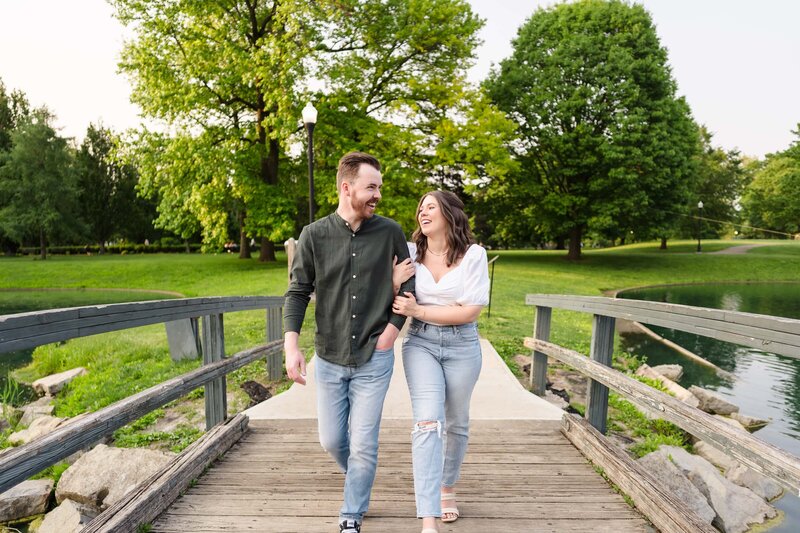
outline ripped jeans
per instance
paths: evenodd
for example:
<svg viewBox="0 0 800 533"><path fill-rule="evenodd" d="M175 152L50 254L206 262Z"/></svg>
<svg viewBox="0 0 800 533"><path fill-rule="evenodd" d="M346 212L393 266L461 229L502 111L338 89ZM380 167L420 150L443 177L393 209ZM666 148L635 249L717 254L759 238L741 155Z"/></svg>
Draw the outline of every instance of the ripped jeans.
<svg viewBox="0 0 800 533"><path fill-rule="evenodd" d="M412 455L417 517L441 517L440 487L453 487L458 480L461 466L467 448L469 428L469 408L471 395L480 373L482 359L476 323L453 326L436 326L413 319L403 346L403 362L411 399L415 424L412 433Z"/></svg>

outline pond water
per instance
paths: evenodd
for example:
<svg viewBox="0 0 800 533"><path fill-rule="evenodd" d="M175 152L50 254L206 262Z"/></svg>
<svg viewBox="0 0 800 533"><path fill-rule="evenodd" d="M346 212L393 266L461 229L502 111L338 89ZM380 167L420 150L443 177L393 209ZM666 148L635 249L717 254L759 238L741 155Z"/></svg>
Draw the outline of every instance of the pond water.
<svg viewBox="0 0 800 533"><path fill-rule="evenodd" d="M99 290L80 289L76 290L0 290L0 315L21 313L49 309L150 300L175 298L175 296L165 293L146 291L124 290ZM31 360L33 349L27 349L8 353L0 353L0 394L9 390L10 385L8 379L9 373L15 369L27 365ZM14 404L22 404L33 399L33 393L30 387L20 385L19 391L15 396Z"/></svg>
<svg viewBox="0 0 800 533"><path fill-rule="evenodd" d="M694 362L646 335L634 334L622 336L622 346L630 352L646 356L649 366L675 363L683 366L684 374L679 383L683 386L697 385L717 392L739 407L742 414L770 420L767 426L756 433L759 438L800 457L800 360L666 328L647 326L657 333L733 374L734 378L730 380L720 378L714 370ZM672 286L630 290L617 295L622 298L664 302L786 317L800 319L800 283L717 284ZM784 524L769 531L776 533L800 530L800 500L795 496L785 496L775 504L787 514Z"/></svg>

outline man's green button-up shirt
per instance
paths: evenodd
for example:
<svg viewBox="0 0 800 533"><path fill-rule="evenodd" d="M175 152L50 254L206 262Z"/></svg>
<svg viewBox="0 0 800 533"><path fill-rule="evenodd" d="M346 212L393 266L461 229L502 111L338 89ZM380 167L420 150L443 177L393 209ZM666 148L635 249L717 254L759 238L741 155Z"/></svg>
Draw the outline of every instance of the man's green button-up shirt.
<svg viewBox="0 0 800 533"><path fill-rule="evenodd" d="M370 360L379 336L390 322L400 329L407 318L393 313L391 308L394 297L392 282L393 257L400 262L410 256L405 237L399 225L393 220L376 215L363 221L357 231L353 231L348 222L334 213L305 227L300 235L293 260L289 287L284 306L284 326L286 331L300 332L306 309L312 292L316 293L316 328L315 346L317 355L330 362L346 366L360 366ZM414 277L402 285L401 292L414 292Z"/></svg>

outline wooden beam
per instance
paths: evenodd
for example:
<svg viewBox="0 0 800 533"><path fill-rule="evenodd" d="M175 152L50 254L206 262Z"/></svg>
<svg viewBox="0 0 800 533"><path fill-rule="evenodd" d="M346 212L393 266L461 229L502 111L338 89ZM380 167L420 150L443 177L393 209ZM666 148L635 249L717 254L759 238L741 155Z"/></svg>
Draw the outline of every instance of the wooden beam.
<svg viewBox="0 0 800 533"><path fill-rule="evenodd" d="M718 531L688 508L660 485L649 472L634 461L622 450L612 444L588 422L571 414L566 414L562 420L562 432L582 454L603 470L604 474L628 496L632 499L638 509L663 533L715 533Z"/></svg>
<svg viewBox="0 0 800 533"><path fill-rule="evenodd" d="M205 469L242 437L247 430L249 418L241 413L232 419L211 429L167 465L99 515L83 528L81 533L95 533L134 532L143 525L151 522L173 502L190 484L194 479L199 478Z"/></svg>
<svg viewBox="0 0 800 533"><path fill-rule="evenodd" d="M277 340L282 339L282 308L271 307L267 309L267 342L271 342ZM284 357L282 351L270 355L267 359L267 372L269 380L280 380L283 375L283 363Z"/></svg>
<svg viewBox="0 0 800 533"><path fill-rule="evenodd" d="M526 295L527 305L546 306L619 318L688 332L724 341L751 347L800 359L800 320L745 313L709 309L682 305L598 297L547 295Z"/></svg>
<svg viewBox="0 0 800 533"><path fill-rule="evenodd" d="M611 368L613 351L615 327L615 318L599 315L594 315L590 353L591 359L606 366ZM590 424L602 434L606 433L608 406L608 387L591 378L588 384L587 396L586 417Z"/></svg>
<svg viewBox="0 0 800 533"><path fill-rule="evenodd" d="M676 398L596 362L579 353L548 342L526 338L524 344L527 348L538 350L571 366L585 375L604 384L647 411L656 413L662 418L676 425L757 471L773 479L795 494L800 494L800 458L761 440L747 432L736 428L698 409L685 404Z"/></svg>
<svg viewBox="0 0 800 533"><path fill-rule="evenodd" d="M223 314L214 314L203 317L202 324L203 364L208 365L223 360L225 356L224 329ZM205 414L207 431L227 418L227 400L226 379L224 375L211 381L205 385Z"/></svg>
<svg viewBox="0 0 800 533"><path fill-rule="evenodd" d="M91 306L67 309L51 310L0 316L0 353L9 352L73 338L194 317L238 311L282 307L284 299L280 297L219 297L215 298L193 298Z"/></svg>
<svg viewBox="0 0 800 533"><path fill-rule="evenodd" d="M117 429L217 378L282 349L282 341L275 342L243 351L227 359L205 366L162 383L113 404L93 413L89 413L62 426L45 436L8 451L0 457L0 493L75 452L93 444Z"/></svg>
<svg viewBox="0 0 800 533"><path fill-rule="evenodd" d="M548 363L546 354L540 352L534 351L532 355L530 379L530 383L531 391L539 396L544 396L546 391L547 369ZM552 309L548 307L537 306L534 333L534 338L549 342Z"/></svg>

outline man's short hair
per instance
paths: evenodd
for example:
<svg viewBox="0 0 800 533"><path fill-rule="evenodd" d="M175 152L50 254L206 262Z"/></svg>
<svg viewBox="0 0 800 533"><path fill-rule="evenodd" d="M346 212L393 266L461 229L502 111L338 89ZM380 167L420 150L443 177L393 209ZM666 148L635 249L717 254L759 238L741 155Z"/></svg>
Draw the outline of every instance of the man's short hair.
<svg viewBox="0 0 800 533"><path fill-rule="evenodd" d="M357 178L359 169L362 164L366 164L374 168L380 172L381 166L378 160L373 156L369 154L361 152L354 151L346 154L341 158L338 164L337 177L337 190L341 189L342 181L347 180L350 184Z"/></svg>

